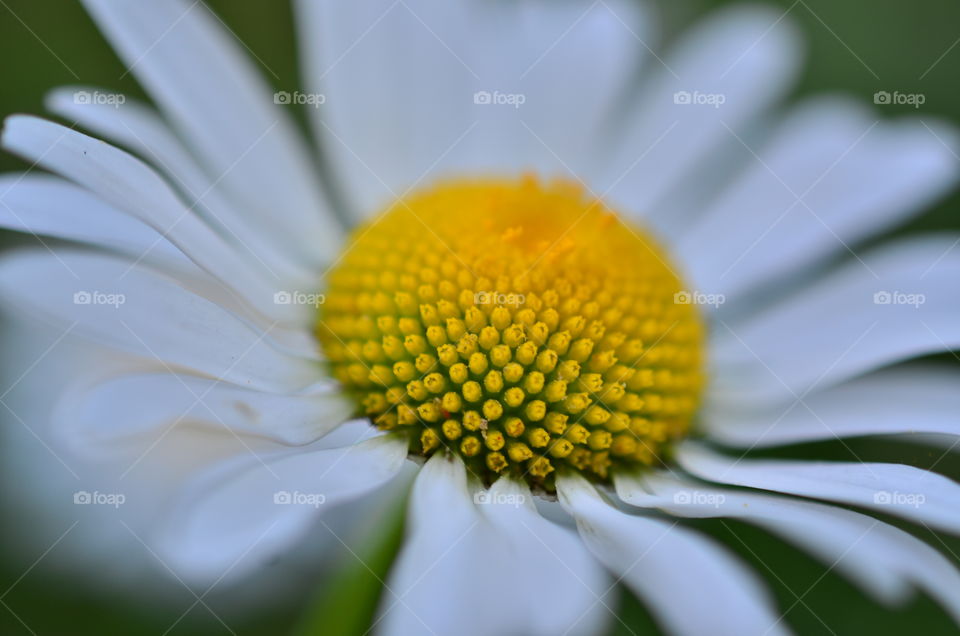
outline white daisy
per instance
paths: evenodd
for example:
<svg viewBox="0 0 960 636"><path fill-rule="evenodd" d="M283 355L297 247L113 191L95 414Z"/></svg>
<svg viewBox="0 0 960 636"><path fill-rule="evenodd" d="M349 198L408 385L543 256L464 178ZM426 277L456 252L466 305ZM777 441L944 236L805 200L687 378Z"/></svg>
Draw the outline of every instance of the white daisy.
<svg viewBox="0 0 960 636"><path fill-rule="evenodd" d="M933 121L878 121L870 110L844 98L815 99L779 114L775 109L799 66L797 40L783 15L753 7L719 11L658 54L652 17L631 3L346 1L297 1L305 89L273 94L221 22L198 2L84 0L88 9L157 108L89 88L54 91L49 109L112 143L33 116L6 119L2 146L58 176L29 172L2 177L0 218L5 227L63 240L3 255L0 288L8 299L111 352L85 359L84 379L59 401L58 419L77 447L104 456L133 448L133 467L153 456L146 482L172 496L148 501L154 515L145 540L178 574L198 578L247 572L301 539L318 518L335 520L341 504L377 491L416 463L405 543L390 575L375 626L380 633L597 633L612 619L606 592L618 580L636 592L668 633L771 634L788 630L760 581L729 550L679 523L685 517L732 517L753 523L801 547L884 603L899 603L921 588L960 622L960 574L940 552L882 520L832 504L867 509L947 532L960 531L960 487L941 475L901 464L746 459L736 450L893 432L955 434L955 373L948 368L888 367L902 360L960 345L960 306L953 290L960 263L953 236L911 238L861 252L857 246L916 212L956 182L955 131ZM290 118L291 104L307 105L328 172L323 182ZM627 91L639 66L644 75L639 91Z"/></svg>

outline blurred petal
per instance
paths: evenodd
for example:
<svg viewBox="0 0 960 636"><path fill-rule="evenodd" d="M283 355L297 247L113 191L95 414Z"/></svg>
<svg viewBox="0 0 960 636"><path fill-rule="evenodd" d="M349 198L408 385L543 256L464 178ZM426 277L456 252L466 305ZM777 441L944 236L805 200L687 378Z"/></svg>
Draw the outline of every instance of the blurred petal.
<svg viewBox="0 0 960 636"><path fill-rule="evenodd" d="M0 294L22 309L73 327L77 333L99 342L165 365L186 367L215 378L267 391L294 392L311 386L323 376L315 362L284 353L270 344L268 334L245 323L223 308L184 289L171 280L113 257L71 250L60 250L53 254L36 250L7 252L0 260Z"/></svg>
<svg viewBox="0 0 960 636"><path fill-rule="evenodd" d="M733 132L757 123L756 119L783 95L795 79L801 58L799 38L790 19L778 8L754 6L738 6L718 10L681 35L677 43L652 65L655 75L637 91L636 103L617 135L613 147L616 151L609 164L610 183L600 182L602 192L616 185L608 194L632 214L647 216L661 232L672 234L687 230L691 219L686 210L699 209L700 203L691 204L688 198L693 192L702 196L712 184L707 176L715 170L704 169L704 161L715 160L720 168L729 164L729 153L722 152L723 144L737 143ZM723 102L717 105L693 102L706 96Z"/></svg>
<svg viewBox="0 0 960 636"><path fill-rule="evenodd" d="M960 296L953 291L960 272L960 254L953 236L925 237L905 239L863 254L769 308L747 314L742 319L718 324L712 339L712 363L715 373L708 389L710 403L725 407L738 404L787 404L816 387L825 388L864 373L907 358L960 347Z"/></svg>
<svg viewBox="0 0 960 636"><path fill-rule="evenodd" d="M188 263L183 253L164 238L153 228L108 204L86 190L58 177L37 173L6 173L0 176L0 226L17 231L86 243L120 251L137 258L149 252L152 257L176 263Z"/></svg>
<svg viewBox="0 0 960 636"><path fill-rule="evenodd" d="M500 478L489 490L487 504L479 508L513 550L513 562L520 565L514 575L517 586L529 594L529 611L522 629L514 630L526 634L599 634L615 614L604 597L611 585L609 578L575 533L543 518L537 510L529 488L507 478Z"/></svg>
<svg viewBox="0 0 960 636"><path fill-rule="evenodd" d="M301 445L313 442L344 421L355 411L355 406L339 393L303 396L275 395L196 376L166 372L122 374L91 385L76 388L61 401L57 416L60 432L74 448L83 452L102 453L133 438L154 434L175 422L194 423L220 431L264 437L289 445Z"/></svg>
<svg viewBox="0 0 960 636"><path fill-rule="evenodd" d="M271 271L285 279L306 280L309 275L301 263L296 262L278 225L272 224L266 228L259 228L252 224L249 213L243 207L225 197L220 184L207 175L156 112L149 107L125 96L121 106L95 102L90 103L78 102L77 96L80 89L76 87L62 87L51 92L46 99L48 109L87 128L94 134L124 146L167 176L184 197L189 208L195 210L222 233L239 244L242 251L247 252ZM107 93L92 88L86 90L86 94Z"/></svg>
<svg viewBox="0 0 960 636"><path fill-rule="evenodd" d="M105 143L54 123L33 117L17 115L6 120L2 138L3 146L27 159L64 176L91 190L105 201L148 224L176 245L193 261L248 300L264 315L292 318L296 306L273 303L273 292L280 286L278 281L268 279L268 273L243 259L236 249L213 231L193 212L185 207L175 194L156 172L134 157Z"/></svg>
<svg viewBox="0 0 960 636"><path fill-rule="evenodd" d="M327 97L323 107L312 109L317 131L357 216L371 215L409 187L453 174L512 174L526 170L583 176L602 150L600 134L616 98L644 54L645 24L637 3L617 0L586 5L554 2L498 3L473 0L438 4L424 0L352 3L327 0L301 0L297 4L306 77L304 84ZM483 91L490 102L475 101Z"/></svg>
<svg viewBox="0 0 960 636"><path fill-rule="evenodd" d="M596 596L604 591L606 578L572 533L538 516L527 487L501 479L487 492L472 493L462 461L457 457L446 458L438 454L427 461L415 483L410 506L408 538L389 578L375 630L384 634L436 633L553 635L569 629L571 634L594 634L604 626L608 616Z"/></svg>
<svg viewBox="0 0 960 636"><path fill-rule="evenodd" d="M313 336L304 329L295 326L281 325L251 311L249 306L231 290L201 270L178 249L151 227L110 205L88 191L58 177L37 173L24 174L13 173L0 176L0 226L34 234L43 242L43 237L77 241L121 253L135 261L151 267L176 280L187 289L249 320L269 333L269 339L298 356L314 357L318 354ZM67 266L61 269L62 275L71 275Z"/></svg>
<svg viewBox="0 0 960 636"><path fill-rule="evenodd" d="M880 463L821 462L797 460L750 460L723 456L695 443L685 442L677 449L676 460L686 471L706 480L826 500L863 507L898 516L923 525L960 534L960 485L944 476L908 465Z"/></svg>
<svg viewBox="0 0 960 636"><path fill-rule="evenodd" d="M456 456L448 458L439 453L429 459L418 475L413 488L408 516L407 537L386 584L379 615L374 627L377 632L391 636L424 633L449 634L507 634L522 623L526 610L521 599L501 593L514 582L514 569L507 567L506 550L497 533L473 503L462 461Z"/></svg>
<svg viewBox="0 0 960 636"><path fill-rule="evenodd" d="M859 436L916 433L945 433L953 444L960 435L960 390L960 373L950 366L917 368L910 366L885 369L821 391L816 391L805 397L802 404L795 404L778 409L753 410L741 408L706 408L701 413L704 429L710 438L723 444L753 448Z"/></svg>
<svg viewBox="0 0 960 636"><path fill-rule="evenodd" d="M916 585L938 600L960 622L960 571L942 554L906 532L866 515L818 503L737 490L719 489L659 473L654 475L616 477L617 494L626 502L641 507L655 507L677 516L697 518L727 517L740 519L760 526L807 551L854 582L882 603L899 604L908 600L912 586Z"/></svg>
<svg viewBox="0 0 960 636"><path fill-rule="evenodd" d="M782 122L770 140L757 150L758 156L704 212L703 221L686 231L678 248L681 262L690 263L692 283L703 289L733 297L759 285L774 282L839 253L919 213L956 183L960 170L953 148L960 148L955 130L947 126L915 119L879 121L871 111L851 101L835 98L815 100L800 106Z"/></svg>
<svg viewBox="0 0 960 636"><path fill-rule="evenodd" d="M707 539L689 530L659 519L628 515L605 502L591 485L579 476L558 477L558 492L561 502L576 519L581 536L593 554L641 597L666 631L680 635L714 634L736 636L747 634L781 634L786 632L786 627L774 608L764 587L747 568L728 552Z"/></svg>
<svg viewBox="0 0 960 636"><path fill-rule="evenodd" d="M248 209L251 221L265 231L282 232L286 245L308 263L320 263L333 259L343 235L319 190L318 181L308 153L283 108L271 99L273 91L251 64L225 26L203 3L184 0L161 0L150 2L129 2L113 0L84 0L85 6L128 67L207 168L210 176L232 194L231 201Z"/></svg>
<svg viewBox="0 0 960 636"><path fill-rule="evenodd" d="M307 530L316 517L338 504L354 499L386 483L400 471L407 454L406 440L392 436L380 436L373 439L336 448L325 448L321 441L317 446L284 451L270 455L243 455L222 463L195 479L186 489L175 511L169 516L159 540L166 559L175 570L193 578L211 578L219 573L236 577L291 545Z"/></svg>

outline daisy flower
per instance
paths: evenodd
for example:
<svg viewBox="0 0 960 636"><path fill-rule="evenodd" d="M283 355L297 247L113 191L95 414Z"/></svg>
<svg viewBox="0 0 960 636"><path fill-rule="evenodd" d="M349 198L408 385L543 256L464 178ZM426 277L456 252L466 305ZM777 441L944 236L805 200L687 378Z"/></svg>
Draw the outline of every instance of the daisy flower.
<svg viewBox="0 0 960 636"><path fill-rule="evenodd" d="M956 371L897 362L960 345L959 258L955 236L923 236L860 248L956 184L955 131L931 120L881 120L857 101L834 96L780 106L800 63L799 41L785 16L759 7L720 10L663 48L653 14L632 2L296 1L303 91L272 91L224 24L199 2L83 0L90 13L152 100L150 105L88 86L52 92L48 107L72 126L20 114L5 120L2 147L34 164L0 183L2 225L41 237L42 246L8 251L0 264L0 292L28 315L67 326L67 337L94 343L70 389L57 397L56 427L78 449L104 457L136 449L130 470L154 461L142 480L152 513L143 541L178 575L196 580L252 571L360 498L372 497L414 469L404 542L386 583L373 629L383 634L594 634L617 618L606 598L617 581L633 590L669 634L777 634L789 629L759 578L726 547L683 524L685 518L734 517L803 548L882 603L899 604L921 589L960 622L960 574L942 553L875 514L951 533L960 530L960 487L940 474L901 464L758 458L747 451L814 440L908 433L956 434ZM312 149L291 121L299 106L315 132Z"/></svg>

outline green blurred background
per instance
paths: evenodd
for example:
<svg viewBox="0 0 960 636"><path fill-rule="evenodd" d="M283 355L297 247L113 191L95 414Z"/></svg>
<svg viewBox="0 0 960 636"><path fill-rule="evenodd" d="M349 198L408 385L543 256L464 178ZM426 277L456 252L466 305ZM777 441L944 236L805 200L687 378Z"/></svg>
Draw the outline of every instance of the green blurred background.
<svg viewBox="0 0 960 636"><path fill-rule="evenodd" d="M144 605L98 596L82 578L65 578L44 561L30 569L39 555L3 552L0 564L0 605L0 634L205 634L361 633L379 588L377 578L346 552L337 556L340 566L332 580L302 592L281 605L227 620L229 630L199 603L170 630L170 626L196 599L184 589L171 603ZM808 61L796 95L841 90L869 104L878 90L925 94L926 101L918 111L909 106L883 106L883 117L906 113L950 119L960 125L960 93L955 89L960 72L960 4L954 0L921 0L909 3L896 0L774 0L801 28L808 47ZM143 95L75 0L0 0L0 116L15 112L43 113L42 97L52 86L79 83ZM931 600L922 596L902 610L890 611L874 605L841 578L785 544L752 527L731 521L706 521L695 525L729 545L762 574L773 590L789 624L800 634L957 634L957 629ZM205 0L258 58L268 80L280 90L298 86L293 21L288 4L277 0ZM823 443L790 449L790 455L900 462L928 468L944 451L893 440L855 440L842 444ZM612 621L611 634L656 633L647 612L620 589L606 603L619 603L619 621ZM668 34L673 34L726 0L673 0L660 3ZM953 195L895 234L942 229L960 229L960 195ZM378 576L383 576L401 530L388 526L380 533L392 538L362 555ZM960 552L959 540L910 529L955 559ZM32 522L1 509L0 540L15 527ZM960 472L957 452L937 464L937 470L958 480ZM9 155L0 155L0 171L23 169L23 164ZM957 363L949 356L939 356L944 363Z"/></svg>

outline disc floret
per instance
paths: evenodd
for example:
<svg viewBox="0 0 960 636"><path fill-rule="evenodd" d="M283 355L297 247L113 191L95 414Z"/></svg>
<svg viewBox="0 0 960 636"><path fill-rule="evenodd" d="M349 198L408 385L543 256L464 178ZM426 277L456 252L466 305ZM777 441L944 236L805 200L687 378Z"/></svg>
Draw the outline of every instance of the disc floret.
<svg viewBox="0 0 960 636"><path fill-rule="evenodd" d="M556 470L563 466L606 481L614 468L654 464L671 441L687 434L702 386L702 324L695 305L685 301L683 285L650 235L616 217L604 204L568 181L545 183L527 179L449 182L394 202L380 217L357 229L348 248L329 276L326 300L318 315L317 334L334 376L356 400L359 412L381 429L409 434L412 453L428 456L444 450L461 455L470 470L488 483L507 472L551 491Z"/></svg>

